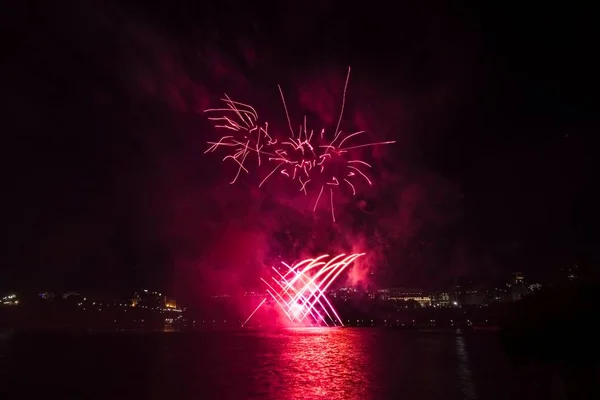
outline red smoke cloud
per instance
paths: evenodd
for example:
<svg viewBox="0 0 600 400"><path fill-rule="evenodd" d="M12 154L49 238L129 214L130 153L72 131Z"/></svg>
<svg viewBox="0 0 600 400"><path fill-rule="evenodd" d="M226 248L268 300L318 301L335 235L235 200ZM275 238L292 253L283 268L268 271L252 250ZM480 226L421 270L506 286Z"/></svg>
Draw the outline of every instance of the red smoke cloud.
<svg viewBox="0 0 600 400"><path fill-rule="evenodd" d="M357 69L352 73L359 79L350 81L345 112L339 128L345 132L367 130L370 139L399 141L392 149L385 146L361 150L361 154L372 163L373 185L361 185L356 196L335 196L338 224L332 224L327 208L312 213L314 198L286 189L281 181L274 180L259 190L257 178L244 174L235 187L228 185L234 167L220 164L220 157L203 155L208 142L219 136L205 119L202 110L215 104L225 91L234 99L253 103L267 119L273 121L273 129L288 129L276 85L282 83L293 125L298 125L306 112L312 126L333 132L340 113L346 66L322 66L298 70L293 74L275 58L269 59L248 40L236 41L235 49L224 51L215 45L208 47L198 43L180 43L149 26L138 24L123 34L123 76L134 101L149 102L169 116L166 122L149 130L157 133L154 140L147 139L149 162L156 168L143 178L144 196L140 196L140 218L147 219L156 239L169 249L170 259L181 286L197 292L219 292L252 285L265 265L276 261L280 253L290 263L301 257L314 256L316 251L333 253L367 251L367 255L350 270L347 277L349 284L369 284L373 271L394 268L392 275L399 281L408 275L403 272L421 268L420 263L410 259L420 244L415 238L422 234L433 234L456 219L457 189L443 179L400 157L414 145L416 111L428 107L445 108L448 90L424 93L415 101L402 93L392 93L380 84L370 81L366 70ZM145 136L144 124L138 123L133 126ZM286 77L284 82L275 82L275 76ZM263 76L251 82L249 75ZM243 60L244 68L240 66L236 59Z"/></svg>

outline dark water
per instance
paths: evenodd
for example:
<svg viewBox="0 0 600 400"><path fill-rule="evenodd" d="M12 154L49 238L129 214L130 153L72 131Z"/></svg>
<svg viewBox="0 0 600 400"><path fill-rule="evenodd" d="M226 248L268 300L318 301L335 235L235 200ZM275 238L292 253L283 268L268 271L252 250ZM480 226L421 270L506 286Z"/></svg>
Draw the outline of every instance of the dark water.
<svg viewBox="0 0 600 400"><path fill-rule="evenodd" d="M121 333L17 335L0 343L0 399L52 397L58 399L241 399L439 399L565 399L561 381L552 366L516 367L508 359L494 334L461 335L408 332L379 329L317 329L313 328L270 332Z"/></svg>

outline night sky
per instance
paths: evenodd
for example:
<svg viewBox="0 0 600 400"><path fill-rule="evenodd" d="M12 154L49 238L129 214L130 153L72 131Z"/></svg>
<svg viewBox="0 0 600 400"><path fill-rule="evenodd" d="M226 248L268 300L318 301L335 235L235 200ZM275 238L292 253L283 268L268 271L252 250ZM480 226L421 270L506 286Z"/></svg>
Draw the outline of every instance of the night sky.
<svg viewBox="0 0 600 400"><path fill-rule="evenodd" d="M539 277L561 266L598 262L598 194L594 160L599 123L595 99L598 90L592 10L504 2L475 6L436 2L385 3L319 2L266 2L255 8L244 2L221 1L212 6L199 2L60 2L12 1L3 14L2 104L3 116L2 198L3 246L0 263L0 289L37 289L127 292L146 284L187 299L210 288L225 292L232 286L251 284L257 258L267 259L286 235L318 229L357 236L382 238L371 251L378 254L368 271L398 286L436 287L464 274L483 280L500 279L513 270ZM366 155L377 160L377 186L359 193L370 210L356 206L357 199L342 199L339 227L325 227L278 194L276 185L259 192L251 178L229 187L232 169L220 163L220 157L203 155L207 142L218 137L202 110L217 103L223 92L256 105L275 125L285 123L277 90L278 83L289 93L290 108L297 121L304 113L328 127L336 122L347 66L353 66L345 123L350 127L365 126L375 140L397 140L394 146Z"/></svg>

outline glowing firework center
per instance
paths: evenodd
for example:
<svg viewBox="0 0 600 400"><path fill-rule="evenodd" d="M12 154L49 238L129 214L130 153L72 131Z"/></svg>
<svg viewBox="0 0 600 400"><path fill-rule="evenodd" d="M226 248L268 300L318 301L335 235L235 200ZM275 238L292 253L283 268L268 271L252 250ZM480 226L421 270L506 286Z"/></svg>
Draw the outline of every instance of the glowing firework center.
<svg viewBox="0 0 600 400"><path fill-rule="evenodd" d="M283 274L273 266L276 275L271 277L271 281L262 279L267 287L267 292L271 300L281 311L293 326L312 326L316 325L325 326L335 325L344 326L341 319L325 295L328 288L343 271L353 262L366 253L356 253L349 255L341 254L332 258L327 255L304 260L294 265L283 264L287 270ZM269 299L265 298L242 325L243 327L252 317Z"/></svg>

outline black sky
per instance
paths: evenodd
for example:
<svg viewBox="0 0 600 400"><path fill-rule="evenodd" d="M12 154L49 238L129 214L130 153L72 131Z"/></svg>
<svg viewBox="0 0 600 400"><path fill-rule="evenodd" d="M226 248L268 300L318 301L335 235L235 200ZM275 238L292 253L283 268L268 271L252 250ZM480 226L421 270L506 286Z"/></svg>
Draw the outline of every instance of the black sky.
<svg viewBox="0 0 600 400"><path fill-rule="evenodd" d="M4 249L0 261L0 288L43 288L95 290L128 290L146 283L167 291L181 286L173 262L183 250L163 240L162 229L165 181L178 190L192 185L199 193L218 186L224 177L206 176L202 169L215 160L199 160L196 168L173 168L202 158L204 138L196 132L209 129L200 109L225 90L247 96L251 82L261 97L278 83L290 86L312 74L319 77L338 70L341 80L348 64L353 66L356 86L373 90L372 107L378 108L376 97L395 99L405 106L408 123L388 112L380 117L384 137L400 125L405 126L390 162L414 179L435 175L435 182L447 182L460 193L459 215L445 235L422 240L442 243L458 256L446 265L438 259L429 275L471 274L488 278L516 269L543 276L544 271L578 262L597 263L598 199L594 166L598 128L597 71L591 9L576 6L526 5L521 2L498 2L475 6L450 2L371 3L325 2L279 2L255 7L230 1L209 5L198 2L64 2L60 3L12 1L2 14L4 37L2 72L3 150L2 160ZM392 272L404 283L423 285L423 276ZM216 64L224 68L226 77L217 79ZM177 89L180 95L165 95L164 87ZM363 97L357 105L369 107L371 99ZM187 206L205 208L201 201Z"/></svg>

